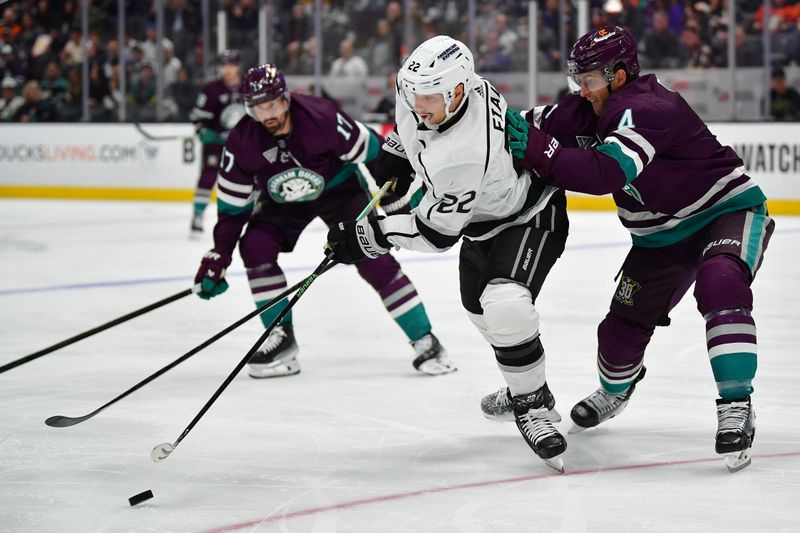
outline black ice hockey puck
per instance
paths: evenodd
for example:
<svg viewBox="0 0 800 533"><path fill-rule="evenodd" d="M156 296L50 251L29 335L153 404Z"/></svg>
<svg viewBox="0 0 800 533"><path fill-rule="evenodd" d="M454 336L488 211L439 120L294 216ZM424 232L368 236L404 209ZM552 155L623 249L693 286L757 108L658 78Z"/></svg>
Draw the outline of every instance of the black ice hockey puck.
<svg viewBox="0 0 800 533"><path fill-rule="evenodd" d="M131 507L138 504L151 498L153 498L153 494L151 490L147 490L143 492L135 495L129 498L129 503Z"/></svg>

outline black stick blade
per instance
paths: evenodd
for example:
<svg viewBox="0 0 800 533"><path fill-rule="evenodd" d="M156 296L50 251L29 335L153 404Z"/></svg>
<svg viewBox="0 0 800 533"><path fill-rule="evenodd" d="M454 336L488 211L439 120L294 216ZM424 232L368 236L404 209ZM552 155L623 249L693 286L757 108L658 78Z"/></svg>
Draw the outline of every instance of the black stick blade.
<svg viewBox="0 0 800 533"><path fill-rule="evenodd" d="M67 427L75 425L84 421L93 416L93 414L80 417L70 417L59 415L51 416L45 420L45 424L51 427Z"/></svg>

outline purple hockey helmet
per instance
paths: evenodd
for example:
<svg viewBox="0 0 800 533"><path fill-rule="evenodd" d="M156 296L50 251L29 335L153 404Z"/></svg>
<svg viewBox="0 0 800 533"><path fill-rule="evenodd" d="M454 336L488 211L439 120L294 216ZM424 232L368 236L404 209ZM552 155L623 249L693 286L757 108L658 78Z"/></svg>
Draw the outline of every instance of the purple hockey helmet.
<svg viewBox="0 0 800 533"><path fill-rule="evenodd" d="M582 84L580 75L591 71L600 70L602 75L593 87L590 83L589 90L596 90L603 86L610 84L614 77L614 70L616 66L621 64L628 75L629 79L638 76L640 70L634 37L626 29L615 25L608 25L592 31L581 37L575 44L569 53L567 65L570 85L574 90L579 90ZM587 80L583 80L585 85Z"/></svg>
<svg viewBox="0 0 800 533"><path fill-rule="evenodd" d="M238 65L241 63L241 59L239 50L235 49L224 49L217 57L217 61L219 65L223 65L230 64Z"/></svg>
<svg viewBox="0 0 800 533"><path fill-rule="evenodd" d="M268 102L282 97L288 101L290 99L284 74L274 64L264 64L249 69L243 78L240 91L242 95L247 113L260 122L263 120L254 113L253 107L265 102Z"/></svg>

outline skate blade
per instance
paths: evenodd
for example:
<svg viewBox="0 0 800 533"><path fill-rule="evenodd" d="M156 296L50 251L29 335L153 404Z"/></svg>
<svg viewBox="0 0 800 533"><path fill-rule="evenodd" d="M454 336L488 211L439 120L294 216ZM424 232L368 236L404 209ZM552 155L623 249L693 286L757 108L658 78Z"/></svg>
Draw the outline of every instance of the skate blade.
<svg viewBox="0 0 800 533"><path fill-rule="evenodd" d="M513 411L511 412L496 415L487 413L482 411L483 414L486 419L499 422L514 421L515 417Z"/></svg>
<svg viewBox="0 0 800 533"><path fill-rule="evenodd" d="M253 378L258 379L281 377L286 377L298 374L301 370L299 364L296 363L292 365L280 364L282 365L269 365L249 364L248 375Z"/></svg>
<svg viewBox="0 0 800 533"><path fill-rule="evenodd" d="M561 456L557 456L549 459L543 459L545 463L552 468L563 474L565 471L563 459Z"/></svg>
<svg viewBox="0 0 800 533"><path fill-rule="evenodd" d="M432 358L425 361L416 369L420 372L424 374L433 376L442 375L454 372L458 370L456 366L446 358Z"/></svg>
<svg viewBox="0 0 800 533"><path fill-rule="evenodd" d="M568 434L575 434L583 431L590 428L586 428L578 425L573 422L571 426L568 430Z"/></svg>
<svg viewBox="0 0 800 533"><path fill-rule="evenodd" d="M751 454L750 447L744 451L724 454L724 461L729 472L734 473L745 468L751 464Z"/></svg>

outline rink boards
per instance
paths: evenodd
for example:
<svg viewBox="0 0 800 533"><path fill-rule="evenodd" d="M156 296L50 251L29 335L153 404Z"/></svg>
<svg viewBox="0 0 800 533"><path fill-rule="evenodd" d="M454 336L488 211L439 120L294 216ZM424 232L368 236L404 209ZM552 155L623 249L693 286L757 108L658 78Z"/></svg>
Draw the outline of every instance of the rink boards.
<svg viewBox="0 0 800 533"><path fill-rule="evenodd" d="M201 147L191 124L144 124L141 131L130 124L15 124L0 126L0 197L29 198L176 201L190 201L200 165ZM722 143L733 147L744 161L748 173L755 178L770 199L769 210L776 214L800 214L800 140L800 123L713 123L708 126ZM610 197L591 197L577 194L570 197L570 209L614 210ZM370 124L384 134L390 125Z"/></svg>

